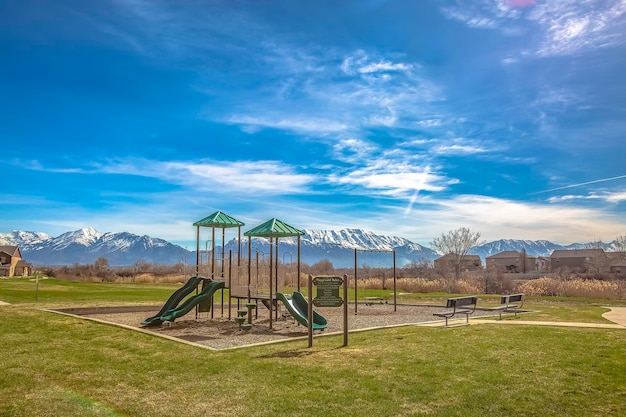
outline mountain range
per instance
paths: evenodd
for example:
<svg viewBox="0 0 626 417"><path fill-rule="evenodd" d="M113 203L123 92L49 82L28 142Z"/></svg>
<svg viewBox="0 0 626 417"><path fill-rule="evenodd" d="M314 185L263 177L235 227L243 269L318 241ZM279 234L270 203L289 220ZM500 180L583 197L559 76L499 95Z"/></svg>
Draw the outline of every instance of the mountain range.
<svg viewBox="0 0 626 417"><path fill-rule="evenodd" d="M141 260L149 263L169 265L178 263L195 264L196 253L162 239L122 232L101 233L92 228L84 228L54 237L42 232L14 231L0 235L0 245L14 245L19 247L24 259L36 265L65 265L94 263L97 258L106 258L111 266L125 266L132 265ZM389 251L395 250L397 268L412 262L432 261L440 256L435 251L401 237L380 235L360 229L322 230L305 230L305 235L301 237L301 261L309 265L328 258L336 268L354 266L355 249L359 249L357 263L374 267L390 267L394 264ZM502 239L473 247L470 253L484 258L497 253L510 250L519 251L524 248L529 256L549 256L555 249L582 249L598 246L590 243L576 243L564 246L544 240L526 240ZM279 239L279 261L284 262L295 262L297 255L297 237ZM269 238L252 238L252 256L269 257ZM238 251L237 239L225 243L224 250ZM608 251L616 250L617 241L609 243L600 243L601 247ZM247 257L248 249L248 238L242 238L241 253Z"/></svg>

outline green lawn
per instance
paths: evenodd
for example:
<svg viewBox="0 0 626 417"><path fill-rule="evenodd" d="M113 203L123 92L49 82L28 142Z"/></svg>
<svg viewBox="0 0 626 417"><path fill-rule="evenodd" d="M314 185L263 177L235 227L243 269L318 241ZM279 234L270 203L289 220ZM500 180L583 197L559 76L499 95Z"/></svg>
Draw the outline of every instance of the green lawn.
<svg viewBox="0 0 626 417"><path fill-rule="evenodd" d="M0 307L0 371L0 416L340 416L619 416L626 407L626 330L521 326L466 326L451 328L404 327L351 334L348 348L341 348L341 336L316 339L312 350L302 341L216 352L181 344L145 334L39 310L54 305L114 305L134 303L162 303L177 286L144 284L68 283L52 280L40 286L39 300L34 300L34 283L23 280L0 280L0 300L15 303ZM558 321L561 310L565 310L564 319L576 318L577 309L585 320L601 322L602 304L565 300L553 304L537 299L535 304L544 308L540 314Z"/></svg>

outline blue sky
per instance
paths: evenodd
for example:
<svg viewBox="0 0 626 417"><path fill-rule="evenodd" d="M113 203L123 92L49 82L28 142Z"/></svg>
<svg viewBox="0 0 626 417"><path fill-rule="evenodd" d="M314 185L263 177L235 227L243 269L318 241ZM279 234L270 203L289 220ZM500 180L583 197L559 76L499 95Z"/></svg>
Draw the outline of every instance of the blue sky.
<svg viewBox="0 0 626 417"><path fill-rule="evenodd" d="M195 242L194 222L220 209L246 223L245 231L275 216L298 228L330 229L359 228L405 237L426 246L439 234L462 226L481 233L483 239L545 239L560 243L610 241L626 232L626 0L486 0L466 1L432 0L276 1L0 0L0 125L2 185L0 189L0 233L23 229L56 234L91 226L102 232L126 231L182 243Z"/></svg>

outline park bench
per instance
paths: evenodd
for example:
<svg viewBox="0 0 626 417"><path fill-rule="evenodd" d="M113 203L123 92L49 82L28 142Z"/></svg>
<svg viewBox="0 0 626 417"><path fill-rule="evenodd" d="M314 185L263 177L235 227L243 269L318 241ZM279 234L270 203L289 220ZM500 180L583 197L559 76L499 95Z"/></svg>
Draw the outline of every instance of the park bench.
<svg viewBox="0 0 626 417"><path fill-rule="evenodd" d="M517 313L520 312L524 302L524 293L517 293L519 294L502 295L500 301L500 305L490 309L498 312L501 320L502 318L502 313L514 313L516 318Z"/></svg>
<svg viewBox="0 0 626 417"><path fill-rule="evenodd" d="M448 298L446 304L446 310L441 312L433 313L433 315L440 317L444 317L446 322L446 328L448 325L448 320L458 314L464 314L466 317L466 323L470 322L469 321L469 315L475 313L478 296L467 296L463 297Z"/></svg>
<svg viewBox="0 0 626 417"><path fill-rule="evenodd" d="M365 297L365 302L366 306L370 306L374 304L386 304L385 298L383 297Z"/></svg>

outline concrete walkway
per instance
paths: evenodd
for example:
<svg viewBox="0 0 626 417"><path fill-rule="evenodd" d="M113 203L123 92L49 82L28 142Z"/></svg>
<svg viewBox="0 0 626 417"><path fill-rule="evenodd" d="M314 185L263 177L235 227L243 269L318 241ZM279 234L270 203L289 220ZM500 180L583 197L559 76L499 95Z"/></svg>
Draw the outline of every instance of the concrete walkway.
<svg viewBox="0 0 626 417"><path fill-rule="evenodd" d="M611 309L611 311L605 313L601 316L613 322L626 327L626 307L606 307Z"/></svg>
<svg viewBox="0 0 626 417"><path fill-rule="evenodd" d="M543 321L521 320L493 320L475 319L470 321L470 324L502 324L507 325L524 324L532 326L548 326L571 327L584 327L600 329L626 329L626 307L605 307L612 309L601 316L614 323L580 323L561 321Z"/></svg>

